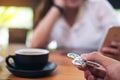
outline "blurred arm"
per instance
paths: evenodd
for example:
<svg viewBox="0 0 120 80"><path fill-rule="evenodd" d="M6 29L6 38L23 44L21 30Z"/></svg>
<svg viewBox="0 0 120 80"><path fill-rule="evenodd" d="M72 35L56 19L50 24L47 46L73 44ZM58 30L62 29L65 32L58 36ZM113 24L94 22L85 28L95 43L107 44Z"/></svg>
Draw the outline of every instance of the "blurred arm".
<svg viewBox="0 0 120 80"><path fill-rule="evenodd" d="M30 42L31 42L31 47L34 48L46 48L46 47L48 43L50 38L50 34L54 24L58 18L59 18L60 14L59 10L55 7L51 7L51 8L43 19L44 20L40 21L38 25L34 31L33 35Z"/></svg>

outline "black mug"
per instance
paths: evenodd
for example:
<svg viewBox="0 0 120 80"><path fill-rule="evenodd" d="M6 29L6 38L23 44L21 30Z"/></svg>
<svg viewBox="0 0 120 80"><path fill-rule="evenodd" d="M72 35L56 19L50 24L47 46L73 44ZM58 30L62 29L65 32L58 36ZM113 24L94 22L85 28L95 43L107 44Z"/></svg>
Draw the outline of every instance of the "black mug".
<svg viewBox="0 0 120 80"><path fill-rule="evenodd" d="M48 62L49 51L44 49L23 49L15 51L15 55L9 55L6 57L6 61L7 65L13 68L21 69L26 70L33 70L42 69ZM12 58L14 63L14 65L11 64L9 60L11 58Z"/></svg>

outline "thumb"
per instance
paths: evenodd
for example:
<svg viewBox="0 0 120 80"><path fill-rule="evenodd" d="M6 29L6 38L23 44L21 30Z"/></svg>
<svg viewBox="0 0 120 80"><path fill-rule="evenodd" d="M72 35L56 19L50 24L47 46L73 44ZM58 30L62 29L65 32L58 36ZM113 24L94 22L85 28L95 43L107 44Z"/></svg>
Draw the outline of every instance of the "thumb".
<svg viewBox="0 0 120 80"><path fill-rule="evenodd" d="M111 58L104 56L98 52L91 52L93 53L86 54L82 54L81 57L83 59L96 62L100 64L106 69L110 66L109 65L116 63L117 61Z"/></svg>

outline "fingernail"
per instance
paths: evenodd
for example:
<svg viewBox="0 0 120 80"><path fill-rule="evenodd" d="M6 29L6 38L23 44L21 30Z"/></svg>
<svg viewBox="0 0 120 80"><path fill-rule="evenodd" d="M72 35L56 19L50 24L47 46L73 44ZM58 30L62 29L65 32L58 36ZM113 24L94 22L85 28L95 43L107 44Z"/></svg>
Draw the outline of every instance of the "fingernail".
<svg viewBox="0 0 120 80"><path fill-rule="evenodd" d="M117 43L114 41L112 41L111 44L113 44L113 45Z"/></svg>
<svg viewBox="0 0 120 80"><path fill-rule="evenodd" d="M105 48L100 49L103 51L104 51L107 49Z"/></svg>

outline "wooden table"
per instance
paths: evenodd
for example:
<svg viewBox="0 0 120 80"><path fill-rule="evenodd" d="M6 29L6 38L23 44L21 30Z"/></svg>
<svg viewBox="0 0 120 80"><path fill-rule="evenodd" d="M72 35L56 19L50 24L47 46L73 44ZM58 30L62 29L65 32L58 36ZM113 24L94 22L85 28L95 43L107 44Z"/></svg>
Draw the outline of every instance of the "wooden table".
<svg viewBox="0 0 120 80"><path fill-rule="evenodd" d="M5 64L4 62L2 68L0 71L0 80L85 80L84 77L84 76L83 72L79 70L74 66L72 65L71 60L72 59L67 58L66 55L61 54L61 51L57 50L54 51L52 51L49 56L49 61L53 62L57 64L57 68L51 73L52 75L47 77L41 78L34 78L36 79L32 78L34 79L26 78L20 78L13 75L6 69ZM13 52L18 49L26 48L25 45L17 44L12 44L8 47L9 48L5 50L0 54L4 57L11 53L15 53Z"/></svg>

